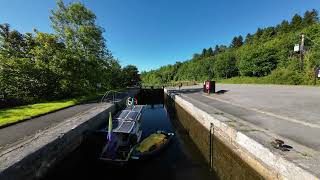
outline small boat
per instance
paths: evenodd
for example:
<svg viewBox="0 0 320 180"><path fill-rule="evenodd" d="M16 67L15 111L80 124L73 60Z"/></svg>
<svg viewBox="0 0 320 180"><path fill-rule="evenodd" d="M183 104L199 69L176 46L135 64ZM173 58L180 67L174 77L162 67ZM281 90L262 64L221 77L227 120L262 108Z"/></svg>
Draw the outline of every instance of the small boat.
<svg viewBox="0 0 320 180"><path fill-rule="evenodd" d="M137 106L133 108L128 108L122 111L113 119L109 121L109 125L108 130L101 130L105 132L108 132L108 136L107 141L103 148L99 158L100 160L109 164L115 165L119 165L121 166L126 164L130 158L134 148L140 141L142 135L141 122L141 118L143 106Z"/></svg>
<svg viewBox="0 0 320 180"><path fill-rule="evenodd" d="M137 160L139 159L141 160L146 159L153 156L157 154L167 147L172 140L174 136L174 133L168 133L164 131L156 131L158 132L152 134L146 138L140 143L138 144L133 148L133 152L131 154L131 159Z"/></svg>

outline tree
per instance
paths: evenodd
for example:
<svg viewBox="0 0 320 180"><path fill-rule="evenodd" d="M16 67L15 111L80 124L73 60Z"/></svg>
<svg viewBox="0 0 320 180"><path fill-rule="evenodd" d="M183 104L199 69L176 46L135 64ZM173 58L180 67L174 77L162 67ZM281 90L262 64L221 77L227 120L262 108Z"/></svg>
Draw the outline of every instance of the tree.
<svg viewBox="0 0 320 180"><path fill-rule="evenodd" d="M213 50L210 46L210 48L208 48L207 53L207 57L213 56L214 54Z"/></svg>
<svg viewBox="0 0 320 180"><path fill-rule="evenodd" d="M270 72L276 68L278 60L277 53L277 47L267 44L269 45L260 46L254 45L256 46L247 46L239 51L236 56L239 58L237 65L239 71L242 76L254 76L259 77L268 75Z"/></svg>
<svg viewBox="0 0 320 180"><path fill-rule="evenodd" d="M234 55L229 51L226 52L221 54L218 54L215 59L214 68L214 72L216 77L219 78L229 78L234 76L238 74L236 64L236 60Z"/></svg>
<svg viewBox="0 0 320 180"><path fill-rule="evenodd" d="M194 53L192 58L195 59L197 59L201 57L201 55L197 53Z"/></svg>
<svg viewBox="0 0 320 180"><path fill-rule="evenodd" d="M306 11L304 14L303 23L306 27L307 26L318 23L319 22L318 13L314 8L313 10L310 11Z"/></svg>
<svg viewBox="0 0 320 180"><path fill-rule="evenodd" d="M230 47L233 48L238 48L242 46L243 44L243 38L241 35L237 37L234 37L231 43Z"/></svg>
<svg viewBox="0 0 320 180"><path fill-rule="evenodd" d="M135 86L140 85L141 81L138 71L137 67L133 65L127 65L127 66L123 68L123 72L124 80L123 85L126 87Z"/></svg>
<svg viewBox="0 0 320 180"><path fill-rule="evenodd" d="M87 9L84 5L79 2L70 4L67 6L65 6L62 0L58 0L57 3L58 9L52 12L52 16L50 16L53 28L67 48L71 49L73 52L78 53L81 57L85 57L86 60L96 57L102 59L108 54L108 50L107 52L106 49L105 41L102 34L104 29L96 24L96 17L94 13Z"/></svg>
<svg viewBox="0 0 320 180"><path fill-rule="evenodd" d="M206 57L207 55L207 49L205 48L202 50L201 57Z"/></svg>
<svg viewBox="0 0 320 180"><path fill-rule="evenodd" d="M277 26L277 31L280 33L286 33L290 31L290 25L288 21L284 20L283 20L280 25Z"/></svg>
<svg viewBox="0 0 320 180"><path fill-rule="evenodd" d="M8 58L13 56L16 57L24 57L25 53L24 46L24 36L20 33L18 31L14 30L11 31L10 26L9 24L0 24L0 43L1 45L0 52L3 56Z"/></svg>
<svg viewBox="0 0 320 180"><path fill-rule="evenodd" d="M263 32L263 29L260 28L259 27L254 35L254 41L257 42L259 41L261 36L262 36Z"/></svg>
<svg viewBox="0 0 320 180"><path fill-rule="evenodd" d="M111 77L103 77L102 74L106 75L109 73L104 73L110 65L108 61L112 60L112 56L108 49L106 48L105 41L102 34L104 29L96 24L96 17L94 13L89 10L82 4L78 2L76 3L72 3L66 6L61 0L57 0L58 9L52 12L51 18L52 26L59 38L64 44L67 50L77 58L79 63L74 65L81 73L72 75L73 77L77 77L79 82L81 83L80 87L84 90L89 91L93 91L97 89L97 84L101 84L107 78L113 78ZM72 74L75 71L71 71Z"/></svg>
<svg viewBox="0 0 320 180"><path fill-rule="evenodd" d="M253 41L253 37L249 32L246 36L244 43L245 44L251 44Z"/></svg>
<svg viewBox="0 0 320 180"><path fill-rule="evenodd" d="M297 14L295 14L292 19L290 25L292 30L294 31L302 28L303 26L303 20L301 16Z"/></svg>
<svg viewBox="0 0 320 180"><path fill-rule="evenodd" d="M264 29L262 35L260 36L260 40L264 41L264 42L269 40L275 37L276 35L276 31L274 27L268 27Z"/></svg>

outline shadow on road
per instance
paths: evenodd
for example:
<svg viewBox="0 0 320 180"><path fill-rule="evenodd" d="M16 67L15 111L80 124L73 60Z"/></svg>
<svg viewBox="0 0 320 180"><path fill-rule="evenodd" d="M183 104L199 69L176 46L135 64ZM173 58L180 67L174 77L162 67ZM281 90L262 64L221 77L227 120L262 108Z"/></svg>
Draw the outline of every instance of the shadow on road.
<svg viewBox="0 0 320 180"><path fill-rule="evenodd" d="M217 95L223 94L229 91L230 90L220 90L214 93L217 94L219 94Z"/></svg>
<svg viewBox="0 0 320 180"><path fill-rule="evenodd" d="M179 93L188 94L199 92L203 92L203 88L197 88L193 89L189 89L173 90L169 90L170 93L174 93L179 94ZM230 91L231 90L220 90L214 93L219 95L221 94L224 94Z"/></svg>

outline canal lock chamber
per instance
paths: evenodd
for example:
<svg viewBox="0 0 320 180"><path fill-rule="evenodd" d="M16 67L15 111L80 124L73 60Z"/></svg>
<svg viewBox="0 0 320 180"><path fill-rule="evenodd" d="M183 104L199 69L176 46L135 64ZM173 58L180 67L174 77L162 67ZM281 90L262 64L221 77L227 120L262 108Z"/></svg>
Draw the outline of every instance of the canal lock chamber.
<svg viewBox="0 0 320 180"><path fill-rule="evenodd" d="M141 89L139 93L135 96L139 104L147 105L142 117L143 138L158 130L164 130L174 132L176 136L170 145L162 152L151 159L143 161L130 161L128 165L121 167L116 167L100 162L97 158L102 146L101 140L95 138L91 132L86 135L81 145L77 150L73 152L50 171L44 179L65 179L69 178L86 179L96 179L101 177L122 179L126 178L135 179L193 179L197 180L216 179L262 179L262 177L246 164L222 142L211 133L204 127L190 114L181 107L169 96L164 93L163 89ZM119 111L125 107L118 106ZM101 128L106 127L107 123L107 119L106 122Z"/></svg>

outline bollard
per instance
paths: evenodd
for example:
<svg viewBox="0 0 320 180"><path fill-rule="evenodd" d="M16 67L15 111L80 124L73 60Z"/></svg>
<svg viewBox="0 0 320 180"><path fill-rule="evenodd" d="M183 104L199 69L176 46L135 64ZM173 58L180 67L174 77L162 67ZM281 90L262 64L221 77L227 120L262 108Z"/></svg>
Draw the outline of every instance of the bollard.
<svg viewBox="0 0 320 180"><path fill-rule="evenodd" d="M210 171L213 171L213 144L212 140L213 142L214 130L214 124L212 123L210 123L210 128L209 143L209 157L210 167Z"/></svg>

